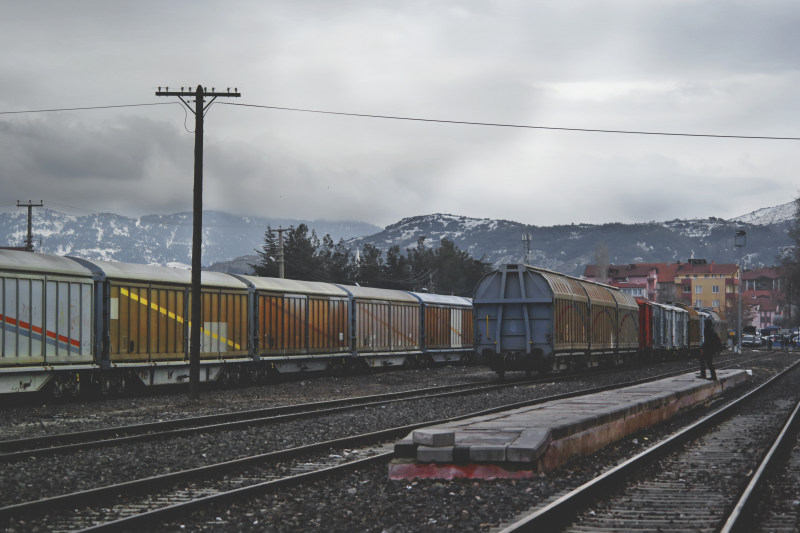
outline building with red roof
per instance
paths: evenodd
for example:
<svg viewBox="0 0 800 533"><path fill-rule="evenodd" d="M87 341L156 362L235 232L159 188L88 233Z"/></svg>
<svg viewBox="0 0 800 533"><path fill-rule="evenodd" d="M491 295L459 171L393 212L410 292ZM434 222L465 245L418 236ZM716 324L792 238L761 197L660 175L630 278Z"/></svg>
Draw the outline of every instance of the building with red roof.
<svg viewBox="0 0 800 533"><path fill-rule="evenodd" d="M783 312L784 301L783 290L783 282L784 272L782 267L763 267L743 272L742 277L744 286L743 305L747 305L751 309L752 323L758 330L777 325L776 321L780 322Z"/></svg>
<svg viewBox="0 0 800 533"><path fill-rule="evenodd" d="M637 263L626 265L609 265L604 268L597 265L586 265L584 275L587 279L621 287L626 284L646 285L648 299L662 303L679 302L695 307L711 309L725 316L733 304L737 303L736 294L739 283L739 267L734 264L718 264L713 261L709 263L704 259L691 259L687 262L669 263Z"/></svg>
<svg viewBox="0 0 800 533"><path fill-rule="evenodd" d="M586 265L584 273L584 278L618 287L633 296L642 296L650 300L665 303L679 302L697 308L711 309L727 317L735 317L738 313L738 294L740 279L743 287L743 320L759 330L775 325L776 319L780 323L783 307L783 269L779 267L763 267L741 273L737 264L719 264L702 259L691 259L686 262L670 263L636 263L625 265Z"/></svg>

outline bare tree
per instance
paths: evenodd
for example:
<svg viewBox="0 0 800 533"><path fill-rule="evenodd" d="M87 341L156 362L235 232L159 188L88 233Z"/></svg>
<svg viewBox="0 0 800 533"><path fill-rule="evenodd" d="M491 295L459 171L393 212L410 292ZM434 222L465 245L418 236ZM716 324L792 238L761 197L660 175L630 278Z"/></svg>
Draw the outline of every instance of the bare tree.
<svg viewBox="0 0 800 533"><path fill-rule="evenodd" d="M610 255L608 246L602 242L596 244L594 251L594 261L597 266L597 280L604 283L607 282L609 264L609 255Z"/></svg>

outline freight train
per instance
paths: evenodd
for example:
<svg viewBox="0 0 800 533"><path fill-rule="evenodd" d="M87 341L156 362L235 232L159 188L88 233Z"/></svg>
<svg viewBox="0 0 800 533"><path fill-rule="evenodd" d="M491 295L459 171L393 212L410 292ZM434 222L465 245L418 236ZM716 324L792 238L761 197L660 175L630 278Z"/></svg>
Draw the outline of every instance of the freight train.
<svg viewBox="0 0 800 533"><path fill-rule="evenodd" d="M200 327L201 382L261 381L280 374L313 371L338 372L399 365L418 367L433 363L465 360L473 356L472 305L468 298L315 282L202 272L201 323L191 324L191 271L164 267L89 260L0 249L0 395L49 389L54 396L75 395L86 389L108 392L183 383L189 378L189 343L191 327Z"/></svg>
<svg viewBox="0 0 800 533"><path fill-rule="evenodd" d="M507 370L548 372L552 370L571 370L575 368L625 364L641 358L680 356L697 356L704 337L704 318L710 318L722 339L726 337L726 325L716 313L696 310L682 304L669 305L631 297L617 288L522 264L507 264L487 274L478 282L473 295L473 308L476 355L502 377Z"/></svg>

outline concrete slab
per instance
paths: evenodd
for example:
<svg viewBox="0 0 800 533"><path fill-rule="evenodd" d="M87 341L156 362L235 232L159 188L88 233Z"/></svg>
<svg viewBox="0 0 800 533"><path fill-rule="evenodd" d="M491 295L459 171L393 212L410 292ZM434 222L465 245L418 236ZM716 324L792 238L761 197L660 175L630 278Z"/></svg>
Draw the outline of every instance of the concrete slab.
<svg viewBox="0 0 800 533"><path fill-rule="evenodd" d="M451 446L455 446L455 436L452 430L440 428L425 428L427 429L416 430L412 432L412 441L417 444L423 446L436 447Z"/></svg>
<svg viewBox="0 0 800 533"><path fill-rule="evenodd" d="M395 444L395 458L389 468L390 479L432 478L447 479L462 477L482 479L531 477L555 469L575 454L588 454L630 434L665 420L686 409L705 403L710 397L747 380L747 372L743 370L718 370L718 382L697 379L693 373L617 390L604 392L584 398L565 399L490 415L486 415L417 430Z"/></svg>

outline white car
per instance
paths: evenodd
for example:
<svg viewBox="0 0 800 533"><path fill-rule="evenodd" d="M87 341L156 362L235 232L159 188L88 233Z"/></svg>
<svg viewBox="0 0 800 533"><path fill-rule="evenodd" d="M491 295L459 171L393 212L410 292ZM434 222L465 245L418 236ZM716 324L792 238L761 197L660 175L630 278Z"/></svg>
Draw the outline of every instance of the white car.
<svg viewBox="0 0 800 533"><path fill-rule="evenodd" d="M754 347L761 346L760 337L753 335L743 335L741 345L743 346Z"/></svg>

